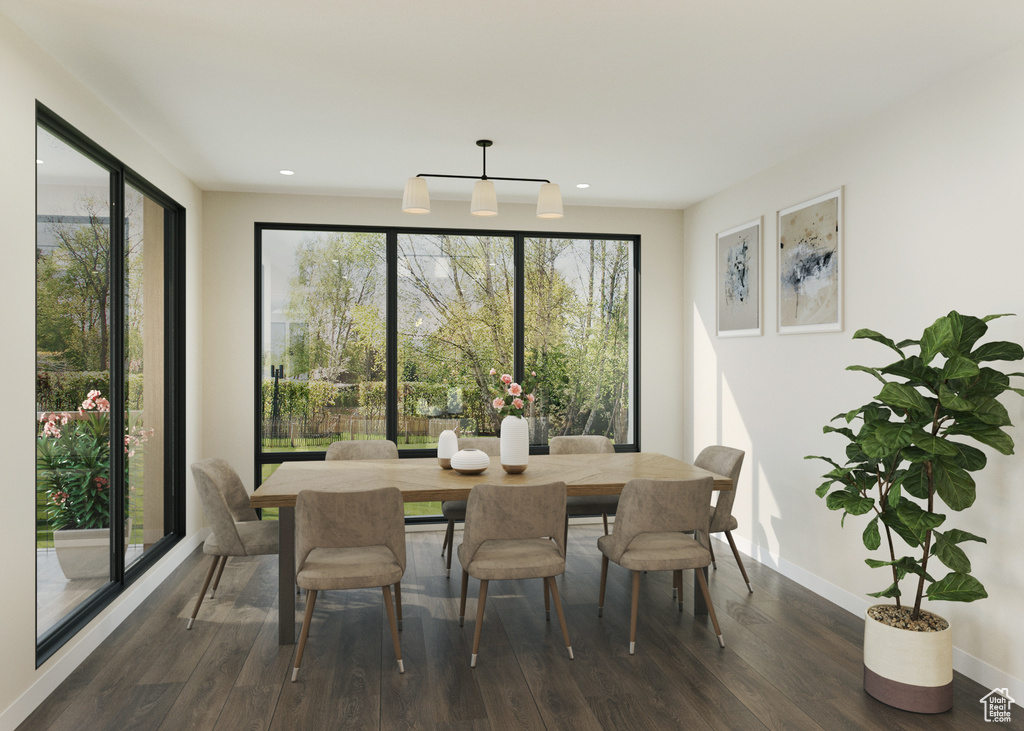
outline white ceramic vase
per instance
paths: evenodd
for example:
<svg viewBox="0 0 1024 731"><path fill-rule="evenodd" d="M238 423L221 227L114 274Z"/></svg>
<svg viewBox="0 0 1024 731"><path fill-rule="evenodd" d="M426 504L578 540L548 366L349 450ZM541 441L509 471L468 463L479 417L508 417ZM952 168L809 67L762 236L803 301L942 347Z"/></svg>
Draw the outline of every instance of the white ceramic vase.
<svg viewBox="0 0 1024 731"><path fill-rule="evenodd" d="M439 436L437 451L437 456L439 464L443 469L451 469L451 459L456 452L459 451L457 434L452 430L443 430Z"/></svg>
<svg viewBox="0 0 1024 731"><path fill-rule="evenodd" d="M893 627L878 621L867 615L865 624L864 645L864 686L867 693L886 704L903 710L921 713L942 713L953 706L952 627L938 632L918 632Z"/></svg>
<svg viewBox="0 0 1024 731"><path fill-rule="evenodd" d="M500 437L500 458L502 467L507 473L515 474L524 472L528 464L529 454L529 425L525 418L508 414L501 422Z"/></svg>
<svg viewBox="0 0 1024 731"><path fill-rule="evenodd" d="M455 471L461 474L479 474L486 470L490 463L490 458L485 452L475 449L463 449L455 453L451 459L451 468Z"/></svg>

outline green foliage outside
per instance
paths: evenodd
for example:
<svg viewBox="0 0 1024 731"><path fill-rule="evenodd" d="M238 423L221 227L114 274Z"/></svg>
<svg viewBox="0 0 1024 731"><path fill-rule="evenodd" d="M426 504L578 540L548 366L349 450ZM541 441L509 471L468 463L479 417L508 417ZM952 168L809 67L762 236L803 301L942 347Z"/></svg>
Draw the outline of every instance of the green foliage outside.
<svg viewBox="0 0 1024 731"><path fill-rule="evenodd" d="M873 330L860 329L853 338L873 340L896 352L898 359L884 367L850 366L846 369L868 373L883 384L873 401L835 417L833 421L860 426L824 426L824 432L842 435L847 440L845 465L825 456L807 457L827 461L832 467L816 491L830 510L842 511L842 524L848 515L871 516L862 536L865 547L874 552L884 545L887 555L884 559L867 558L867 565L890 571L891 585L869 596L893 598L901 606L901 581L911 574L915 579L913 618L919 618L922 599L971 602L988 596L961 544L987 541L982 537L947 525L948 511L959 512L968 509L976 500L976 482L971 473L984 469L988 456L970 441L1010 456L1015 444L1005 429L1011 425L1009 414L998 398L1009 391L1024 396L1024 390L1010 386L1010 379L1024 373L1005 373L987 364L997 361L1016 361L1024 358L1024 349L1014 342L994 341L978 344L996 315L976 319L953 311L927 327L920 338L896 342ZM898 555L897 546L910 548L910 555ZM944 566L948 573L938 576Z"/></svg>

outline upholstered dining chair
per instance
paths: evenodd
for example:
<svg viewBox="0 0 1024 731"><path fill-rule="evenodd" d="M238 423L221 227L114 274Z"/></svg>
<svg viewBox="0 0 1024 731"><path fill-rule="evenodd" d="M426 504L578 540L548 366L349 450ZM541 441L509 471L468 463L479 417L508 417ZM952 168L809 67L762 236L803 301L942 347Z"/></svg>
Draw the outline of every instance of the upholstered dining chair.
<svg viewBox="0 0 1024 731"><path fill-rule="evenodd" d="M570 659L573 653L555 578L565 570L565 546L562 534L566 489L564 481L547 484L528 486L510 486L483 484L474 486L469 494L463 540L457 551L463 569L460 606L460 627L464 622L468 581L470 576L479 580L477 615L470 666L476 667L489 580L543 579L546 615L550 618L550 594L553 598L563 637Z"/></svg>
<svg viewBox="0 0 1024 731"><path fill-rule="evenodd" d="M399 488L389 487L363 491L343 492L304 490L297 494L295 512L296 530L295 539L296 583L307 591L306 607L291 679L296 682L307 640L316 601L319 591L381 587L399 672L405 673L398 633L401 627L401 597L400 582L406 568L406 549L403 499ZM395 606L392 602L391 586L395 588Z"/></svg>
<svg viewBox="0 0 1024 731"><path fill-rule="evenodd" d="M618 495L595 495L591 496L575 496L567 497L564 537L567 543L568 518L572 517L596 515L602 515L605 536L609 533L608 526L608 515L615 515L619 499ZM614 453L614 443L603 435L581 435L579 436L556 436L549 439L549 453L553 455L568 454Z"/></svg>
<svg viewBox="0 0 1024 731"><path fill-rule="evenodd" d="M720 646L725 646L702 569L711 563L711 555L707 547L713 477L708 476L686 480L633 479L625 485L620 496L618 513L611 534L597 539L602 558L598 615L602 616L609 560L628 569L632 572L632 585L629 653L634 655L641 572L669 570L673 572L673 586L682 587L682 570L695 570ZM679 595L679 611L682 611L682 597Z"/></svg>
<svg viewBox="0 0 1024 731"><path fill-rule="evenodd" d="M215 596L228 556L245 556L278 554L279 534L277 522L260 521L254 509L250 506L249 495L235 470L224 459L213 458L194 463L191 467L204 512L213 531L203 544L203 552L213 558L186 628L192 628L210 583L216 573L210 597Z"/></svg>
<svg viewBox="0 0 1024 731"><path fill-rule="evenodd" d="M748 589L752 594L752 588L739 552L730 532L738 527L738 522L731 512L737 489L738 479L744 458L744 452L738 449L722 446L709 446L702 450L695 460L694 465L703 469L728 477L732 480L733 489L718 491L716 504L711 508L709 533L724 532ZM708 547L711 553L713 567L717 569L713 548L709 540Z"/></svg>
<svg viewBox="0 0 1024 731"><path fill-rule="evenodd" d="M398 453L397 445L389 440L349 440L333 442L329 445L324 459L328 461L339 460L364 460L387 459L398 459Z"/></svg>
<svg viewBox="0 0 1024 731"><path fill-rule="evenodd" d="M455 523L465 521L467 500L443 501L441 507L443 516L447 521L446 531L441 553L444 558L447 550L446 569L446 576L450 577L451 563L451 558L454 547L453 543ZM490 457L500 457L500 439L496 437L468 437L458 439L459 449L476 449L482 451Z"/></svg>

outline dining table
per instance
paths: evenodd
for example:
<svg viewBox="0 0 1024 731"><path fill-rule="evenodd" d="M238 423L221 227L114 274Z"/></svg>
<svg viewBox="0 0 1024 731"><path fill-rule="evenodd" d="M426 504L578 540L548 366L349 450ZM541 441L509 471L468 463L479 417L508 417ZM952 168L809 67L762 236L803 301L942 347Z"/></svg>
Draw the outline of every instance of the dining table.
<svg viewBox="0 0 1024 731"><path fill-rule="evenodd" d="M295 526L294 509L298 493L303 490L354 491L396 486L407 503L466 500L473 486L482 483L521 486L559 481L566 483L567 496L618 495L629 480L642 478L682 480L712 475L715 490L729 490L733 487L730 479L660 453L650 452L618 452L605 454L530 455L527 470L517 474L506 473L495 457L481 474L465 474L442 468L435 457L370 460L296 461L282 463L251 495L250 503L253 508L279 508L279 644L295 644ZM706 613L702 594L694 591L694 614Z"/></svg>

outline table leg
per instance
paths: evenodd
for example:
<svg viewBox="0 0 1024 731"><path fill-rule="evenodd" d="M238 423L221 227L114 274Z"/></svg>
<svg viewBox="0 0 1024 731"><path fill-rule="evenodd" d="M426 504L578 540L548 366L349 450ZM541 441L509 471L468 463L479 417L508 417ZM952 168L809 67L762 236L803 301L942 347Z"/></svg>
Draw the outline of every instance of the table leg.
<svg viewBox="0 0 1024 731"><path fill-rule="evenodd" d="M279 512L279 645L295 644L295 560L294 556L295 542L295 519L293 507L280 507Z"/></svg>
<svg viewBox="0 0 1024 731"><path fill-rule="evenodd" d="M695 572L694 577L694 605L693 609L694 616L707 615L708 609ZM708 578L708 567L695 569L695 571L703 571L706 581Z"/></svg>

